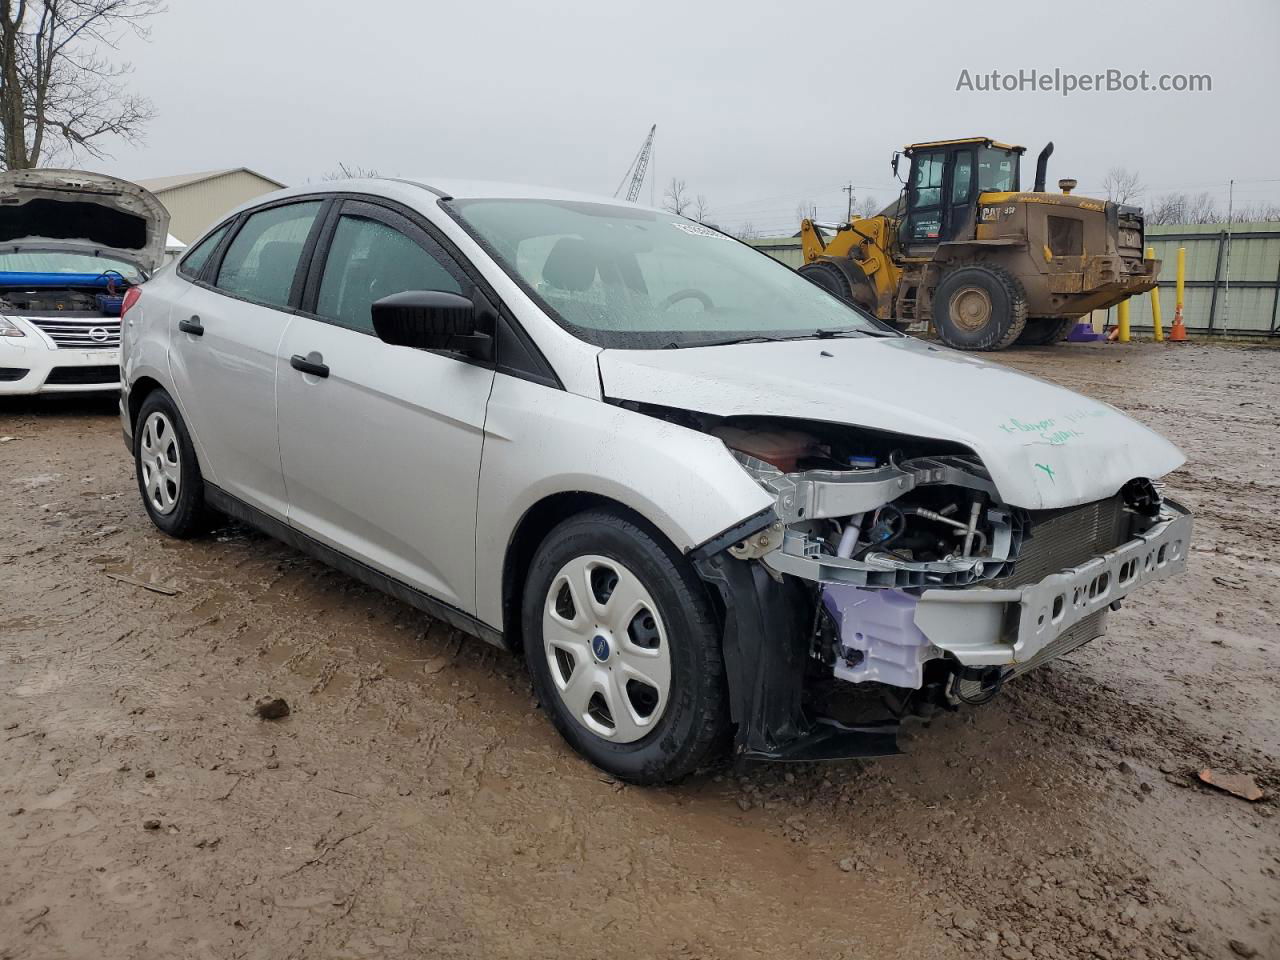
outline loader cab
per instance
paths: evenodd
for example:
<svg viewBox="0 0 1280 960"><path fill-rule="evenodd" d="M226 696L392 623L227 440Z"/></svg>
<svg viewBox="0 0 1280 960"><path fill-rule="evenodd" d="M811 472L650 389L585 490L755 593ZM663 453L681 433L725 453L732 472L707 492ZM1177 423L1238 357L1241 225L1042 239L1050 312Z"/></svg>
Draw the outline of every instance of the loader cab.
<svg viewBox="0 0 1280 960"><path fill-rule="evenodd" d="M985 191L1014 192L1019 190L1020 158L1024 148L1001 144L984 137L909 145L903 152L911 164L904 191L905 207L899 230L899 243L908 256L928 256L942 242L973 238L975 229L978 196Z"/></svg>

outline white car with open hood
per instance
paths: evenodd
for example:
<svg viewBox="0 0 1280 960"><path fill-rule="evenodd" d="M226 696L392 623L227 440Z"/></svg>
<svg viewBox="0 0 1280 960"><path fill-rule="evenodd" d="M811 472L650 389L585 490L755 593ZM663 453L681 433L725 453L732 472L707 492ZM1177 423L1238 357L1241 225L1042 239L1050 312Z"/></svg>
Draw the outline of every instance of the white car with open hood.
<svg viewBox="0 0 1280 960"><path fill-rule="evenodd" d="M169 214L153 195L138 185L106 175L73 170L37 169L0 173L0 395L112 390L119 389L119 350L121 318L132 304L138 285L160 266L164 256Z"/></svg>
<svg viewBox="0 0 1280 960"><path fill-rule="evenodd" d="M894 752L897 725L910 714L987 701L1016 675L1098 637L1123 597L1185 567L1191 516L1161 494L1159 479L1184 461L1172 444L1109 406L974 357L900 335L745 244L683 217L615 201L501 185L368 178L279 192L238 210L145 286L124 327L122 421L146 511L170 536L194 535L212 509L250 523L462 629L524 653L542 704L567 741L600 767L636 783L673 780L709 761L727 741L745 759L823 759Z"/></svg>

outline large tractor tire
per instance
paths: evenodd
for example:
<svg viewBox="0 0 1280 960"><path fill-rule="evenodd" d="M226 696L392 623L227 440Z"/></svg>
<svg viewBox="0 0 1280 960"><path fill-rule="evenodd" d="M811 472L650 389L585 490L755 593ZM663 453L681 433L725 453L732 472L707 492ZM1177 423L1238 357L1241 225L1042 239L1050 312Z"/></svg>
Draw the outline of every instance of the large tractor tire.
<svg viewBox="0 0 1280 960"><path fill-rule="evenodd" d="M953 348L971 351L989 351L1002 350L1018 340L1026 327L1027 319L1026 295L1021 283L1009 272L999 266L983 264L957 267L945 274L932 296L932 321L940 339Z"/></svg>
<svg viewBox="0 0 1280 960"><path fill-rule="evenodd" d="M871 285L860 268L852 261L817 260L802 266L798 269L799 274L816 285L837 297L874 314L875 298Z"/></svg>
<svg viewBox="0 0 1280 960"><path fill-rule="evenodd" d="M1074 319L1050 318L1031 318L1026 321L1026 326L1015 342L1019 346L1037 346L1054 344L1065 339L1078 321Z"/></svg>

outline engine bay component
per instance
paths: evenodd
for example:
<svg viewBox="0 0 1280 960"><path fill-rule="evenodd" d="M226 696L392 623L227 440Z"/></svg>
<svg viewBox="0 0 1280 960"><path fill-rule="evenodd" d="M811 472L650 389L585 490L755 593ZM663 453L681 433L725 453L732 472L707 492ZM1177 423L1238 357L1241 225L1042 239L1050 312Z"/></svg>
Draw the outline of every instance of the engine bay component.
<svg viewBox="0 0 1280 960"><path fill-rule="evenodd" d="M997 506L995 486L976 461L959 456L918 457L900 462L892 455L884 465L819 468L789 473L738 448L734 452L740 463L777 501L775 509L783 526L779 547L759 555L772 570L816 581L882 588L964 585L978 580L999 577L1016 554L1018 522L1013 511Z"/></svg>
<svg viewBox="0 0 1280 960"><path fill-rule="evenodd" d="M901 591L869 589L843 584L828 584L822 588L822 604L836 626L833 641L835 657L834 675L839 679L854 683L873 681L909 689L919 689L923 684L923 667L928 660L942 655L914 622L918 599Z"/></svg>
<svg viewBox="0 0 1280 960"><path fill-rule="evenodd" d="M785 473L797 471L800 460L821 454L821 444L812 434L792 429L754 430L728 425L718 425L711 432L731 448L768 464Z"/></svg>

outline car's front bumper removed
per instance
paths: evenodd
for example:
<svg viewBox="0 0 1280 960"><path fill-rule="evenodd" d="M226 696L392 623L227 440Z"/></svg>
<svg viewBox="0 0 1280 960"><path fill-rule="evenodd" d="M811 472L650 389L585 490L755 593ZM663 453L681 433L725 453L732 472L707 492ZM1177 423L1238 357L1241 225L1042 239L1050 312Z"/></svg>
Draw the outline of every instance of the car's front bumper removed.
<svg viewBox="0 0 1280 960"><path fill-rule="evenodd" d="M868 650L855 669L837 665L836 676L853 681L870 680L911 687L918 684L924 662L949 657L961 672L990 671L1004 678L1045 662L1095 637L1091 619L1140 587L1185 570L1193 520L1186 508L1166 499L1156 522L1116 549L1016 589L992 589L979 586L911 592L838 586L856 594L895 594L914 605L914 616L897 622L894 636L878 650ZM736 559L725 552L696 560L697 571L719 594L725 607L725 664L729 679L732 718L738 728L736 751L742 758L801 761L887 755L897 752L897 722L855 728L808 715L804 707L805 668L811 657L813 618L804 581L793 577L775 578L759 563ZM843 633L855 633L856 618L841 623ZM869 642L871 631L856 630L859 642Z"/></svg>

